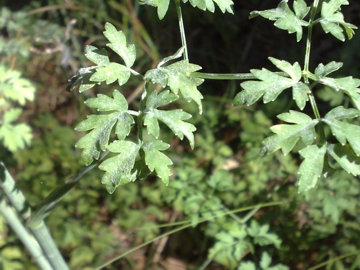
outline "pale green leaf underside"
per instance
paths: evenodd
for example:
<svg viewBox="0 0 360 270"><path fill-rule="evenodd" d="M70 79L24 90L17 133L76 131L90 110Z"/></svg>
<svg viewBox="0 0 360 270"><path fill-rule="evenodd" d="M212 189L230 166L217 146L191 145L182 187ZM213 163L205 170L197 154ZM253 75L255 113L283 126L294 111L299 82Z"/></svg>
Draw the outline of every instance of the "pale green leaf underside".
<svg viewBox="0 0 360 270"><path fill-rule="evenodd" d="M172 165L173 164L171 160L165 155L161 152L159 151L163 151L169 148L170 145L167 144L159 140L154 140L156 141L148 142L143 144L142 149L144 150L145 156L145 162L151 172L155 170L156 174L161 178L164 183L164 184L168 185L169 181L169 177L170 177L172 173L168 166Z"/></svg>
<svg viewBox="0 0 360 270"><path fill-rule="evenodd" d="M102 184L105 184L107 191L111 194L119 185L123 185L136 180L136 172L132 172L138 152L140 148L137 144L129 141L115 141L106 148L111 152L120 154L113 157L107 159L99 165L99 169L106 171L102 178Z"/></svg>
<svg viewBox="0 0 360 270"><path fill-rule="evenodd" d="M297 190L300 192L304 192L310 190L308 189L314 188L318 180L322 173L324 165L324 157L326 150L326 146L324 145L320 148L315 145L311 145L306 147L299 151L300 155L305 159L300 165L298 174L300 175L298 182L299 189Z"/></svg>

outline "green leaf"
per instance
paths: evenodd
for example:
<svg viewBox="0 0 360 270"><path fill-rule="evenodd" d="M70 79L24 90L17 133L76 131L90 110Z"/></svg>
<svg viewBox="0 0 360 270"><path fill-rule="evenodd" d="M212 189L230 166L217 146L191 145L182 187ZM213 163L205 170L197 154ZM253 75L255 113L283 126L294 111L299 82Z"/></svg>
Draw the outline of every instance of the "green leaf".
<svg viewBox="0 0 360 270"><path fill-rule="evenodd" d="M85 55L87 59L88 59L99 66L103 66L109 64L110 62L106 50L104 49L99 50L99 49L93 46L89 45L87 45L85 49Z"/></svg>
<svg viewBox="0 0 360 270"><path fill-rule="evenodd" d="M299 187L298 191L303 192L307 191L312 188L314 188L316 184L318 179L321 175L323 170L324 164L324 157L326 150L326 145L324 145L320 148L315 145L310 145L299 151L300 155L304 157L304 161L300 165L298 174L301 174L298 183Z"/></svg>
<svg viewBox="0 0 360 270"><path fill-rule="evenodd" d="M292 150L299 139L301 138L303 142L306 146L312 144L316 136L316 133L314 127L319 121L315 119L312 119L307 115L303 113L290 110L290 113L285 113L278 115L279 119L290 123L294 123L295 125L282 124L276 125L271 127L271 129L276 135L271 136L267 138L263 141L263 147L260 154L272 153L281 148L284 155L288 154Z"/></svg>
<svg viewBox="0 0 360 270"><path fill-rule="evenodd" d="M166 14L167 11L169 6L169 0L139 0L139 3L142 4L150 5L154 7L157 7L157 11L159 19L162 20Z"/></svg>
<svg viewBox="0 0 360 270"><path fill-rule="evenodd" d="M96 82L101 82L106 81L107 84L110 84L117 80L120 86L125 84L128 80L130 77L131 73L130 69L120 64L112 62L105 66L99 67L98 67L96 71L90 78L91 81Z"/></svg>
<svg viewBox="0 0 360 270"><path fill-rule="evenodd" d="M287 3L287 0L282 0L276 9L267 10L263 11L252 11L250 14L250 19L259 15L270 20L275 21L274 25L279 29L286 30L290 33L296 33L297 41L301 40L303 32L302 30L302 26L308 26L307 22L303 21L303 19L308 13L310 9L306 4L304 0L294 0L294 7L295 13L290 9Z"/></svg>
<svg viewBox="0 0 360 270"><path fill-rule="evenodd" d="M110 194L114 192L118 185L124 185L128 183L136 180L136 172L132 172L138 152L140 148L139 145L129 141L115 141L106 148L111 152L119 154L114 157L109 158L104 161L99 165L99 169L106 171L102 178L102 184L105 184L107 190Z"/></svg>
<svg viewBox="0 0 360 270"><path fill-rule="evenodd" d="M75 130L82 131L93 130L78 141L75 146L83 149L82 157L87 165L91 164L94 159L98 159L101 151L105 150L107 148L111 131L115 124L116 124L115 132L119 140L124 140L126 136L130 133L131 126L134 122L132 116L127 112L128 106L126 101L122 94L118 91L114 89L113 95L113 99L104 95L99 94L97 98L87 99L86 104L90 107L96 108L101 111L111 111L115 110L116 112L104 115L89 115L86 120L82 121L76 126Z"/></svg>
<svg viewBox="0 0 360 270"><path fill-rule="evenodd" d="M271 233L267 232L269 231L269 225L267 224L260 226L258 222L252 218L251 222L251 226L247 228L247 233L254 238L254 243L263 246L272 244L276 246L275 247L279 248L282 242L276 234Z"/></svg>
<svg viewBox="0 0 360 270"><path fill-rule="evenodd" d="M245 238L247 234L244 226L237 226L237 228L234 226L237 231L236 236L229 233L231 231L221 231L216 234L215 237L217 240L212 248L209 249L208 256L211 259L228 267L232 269L237 266L239 262L250 245L248 241Z"/></svg>
<svg viewBox="0 0 360 270"><path fill-rule="evenodd" d="M263 252L261 258L260 263L260 267L263 269L267 269L270 265L272 260L268 253L267 252Z"/></svg>
<svg viewBox="0 0 360 270"><path fill-rule="evenodd" d="M187 3L189 1L191 5L205 11L206 10L210 10L208 11L213 12L215 11L215 6L214 4L215 2L223 13L227 12L233 14L232 5L234 5L233 1L231 0L183 0L184 3Z"/></svg>
<svg viewBox="0 0 360 270"><path fill-rule="evenodd" d="M256 266L255 266L254 262L250 262L248 261L246 262L242 262L238 268L238 270L256 270Z"/></svg>
<svg viewBox="0 0 360 270"><path fill-rule="evenodd" d="M329 125L332 133L340 143L344 146L348 142L357 156L360 156L360 128L359 126L340 121L340 120L348 118L352 119L352 118L360 116L360 111L355 109L346 109L340 106L333 109L324 116L321 120L328 125Z"/></svg>
<svg viewBox="0 0 360 270"><path fill-rule="evenodd" d="M237 94L233 101L234 105L252 105L263 96L264 103L267 103L276 99L282 92L284 90L291 87L293 88L293 97L295 100L297 105L300 109L304 108L308 98L307 94L311 92L306 84L300 82L301 76L301 68L297 62L292 65L288 62L279 60L275 58L269 57L270 61L281 70L287 73L290 78L279 75L264 68L261 70L252 69L251 73L261 81L247 81L240 84L244 90Z"/></svg>
<svg viewBox="0 0 360 270"><path fill-rule="evenodd" d="M334 158L343 169L354 176L360 175L360 158L354 155L354 153L346 147L342 146L338 144L332 144L327 147L327 153Z"/></svg>
<svg viewBox="0 0 360 270"><path fill-rule="evenodd" d="M347 5L350 3L346 0L331 0L327 2L324 1L322 5L320 23L325 33L329 33L338 39L344 42L345 38L343 32L344 28L349 39L353 38L354 33L354 29L358 29L355 25L345 22L343 14L340 11L341 5Z"/></svg>
<svg viewBox="0 0 360 270"><path fill-rule="evenodd" d="M159 135L159 127L158 120L159 120L168 126L173 132L177 136L181 139L185 136L189 141L192 148L195 146L194 137L193 133L196 129L194 125L183 121L191 118L191 115L179 109L168 111L157 110L156 107L167 104L176 99L177 97L176 95L171 93L167 90L162 92L158 95L156 91L153 91L147 100L145 112L144 123L147 127L148 133L152 135L157 139Z"/></svg>
<svg viewBox="0 0 360 270"><path fill-rule="evenodd" d="M94 66L86 68L81 68L77 71L75 75L71 77L68 81L70 84L69 90L67 91L73 91L78 84L80 84L79 91L81 93L92 88L95 84L94 82L90 81L90 78L96 71L97 66Z"/></svg>
<svg viewBox="0 0 360 270"><path fill-rule="evenodd" d="M33 102L36 89L32 85L30 81L21 77L21 72L9 69L2 65L0 65L0 95L7 99L11 99L17 102L22 105L25 105L26 100Z"/></svg>
<svg viewBox="0 0 360 270"><path fill-rule="evenodd" d="M337 91L341 90L342 91L348 95L351 99L354 106L356 108L360 111L360 89L358 88L360 85L360 79L353 78L352 76L348 76L350 77L336 78L331 78L325 77L319 78L319 82L322 84L330 87Z"/></svg>
<svg viewBox="0 0 360 270"><path fill-rule="evenodd" d="M144 143L142 146L143 151L144 149L145 155L145 162L151 172L155 170L156 173L158 177L160 177L165 185L168 185L169 181L169 177L172 175L171 171L168 167L168 166L173 164L171 160L164 154L160 152L165 150L169 148L170 145L167 144L159 140L155 140L155 141Z"/></svg>
<svg viewBox="0 0 360 270"><path fill-rule="evenodd" d="M127 68L129 68L134 64L136 57L136 49L134 44L131 44L127 47L125 34L121 31L117 31L115 27L110 23L106 22L105 27L104 35L110 42L107 46L120 56L124 61Z"/></svg>
<svg viewBox="0 0 360 270"><path fill-rule="evenodd" d="M201 99L203 99L202 95L197 88L203 81L202 79L194 78L189 76L189 74L198 70L202 68L196 64L191 64L184 60L177 62L172 64L165 67L161 66L156 69L148 71L145 75L145 79L149 81L150 79L153 83L157 83L163 86L163 87L168 86L175 95L180 91L183 98L189 102L193 100L197 103L199 108L200 114L202 113L202 106ZM177 54L174 55L177 56Z"/></svg>
<svg viewBox="0 0 360 270"><path fill-rule="evenodd" d="M325 65L321 64L319 64L317 68L315 70L315 74L319 79L323 78L332 73L340 69L343 65L343 63L339 62L332 61Z"/></svg>
<svg viewBox="0 0 360 270"><path fill-rule="evenodd" d="M21 109L12 109L4 114L4 121L0 128L0 140L3 140L4 146L13 152L17 151L17 150L25 148L26 145L30 145L31 141L33 137L31 127L23 123L19 124L11 124L11 122L17 119L19 110L21 114Z"/></svg>

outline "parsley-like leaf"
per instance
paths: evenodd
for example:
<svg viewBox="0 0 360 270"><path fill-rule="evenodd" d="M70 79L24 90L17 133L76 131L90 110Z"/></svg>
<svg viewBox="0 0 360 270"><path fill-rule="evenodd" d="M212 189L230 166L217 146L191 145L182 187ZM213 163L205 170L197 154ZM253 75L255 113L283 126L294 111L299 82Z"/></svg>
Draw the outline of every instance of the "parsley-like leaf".
<svg viewBox="0 0 360 270"><path fill-rule="evenodd" d="M169 148L170 145L167 144L159 140L155 140L155 141L145 143L141 146L144 151L145 155L145 162L151 172L155 170L156 174L161 178L165 185L168 185L169 181L169 177L171 176L171 172L168 166L173 164L171 160L164 154L160 152L165 150Z"/></svg>
<svg viewBox="0 0 360 270"><path fill-rule="evenodd" d="M288 0L282 0L276 9L267 10L263 11L252 11L250 14L250 19L259 15L270 20L275 21L274 25L279 29L286 30L290 33L296 33L297 41L300 41L303 33L302 26L306 26L309 24L302 19L308 14L310 8L306 4L305 0L295 0L293 5L295 13L291 10L287 4Z"/></svg>
<svg viewBox="0 0 360 270"><path fill-rule="evenodd" d="M215 2L223 13L228 12L232 14L233 14L232 5L234 5L233 1L231 0L183 0L184 3L190 2L191 5L205 11L206 10L210 10L208 11L213 12L215 11L215 6L214 4Z"/></svg>
<svg viewBox="0 0 360 270"><path fill-rule="evenodd" d="M167 11L169 6L169 0L139 0L139 3L142 4L150 5L154 7L157 7L157 11L159 19L162 20L166 14Z"/></svg>
<svg viewBox="0 0 360 270"><path fill-rule="evenodd" d="M4 140L4 146L8 148L10 151L14 152L25 147L25 145L29 145L33 136L32 137L32 132L31 127L27 125L22 123L18 124L11 123L16 121L22 112L21 108L14 108L4 113L1 125L0 126L0 140Z"/></svg>
<svg viewBox="0 0 360 270"><path fill-rule="evenodd" d="M298 174L301 174L298 183L299 187L298 192L304 192L312 188L316 185L318 179L321 175L323 170L324 164L324 157L326 150L326 145L324 145L320 148L315 145L311 145L306 147L299 151L300 155L304 157L304 161L300 165Z"/></svg>
<svg viewBox="0 0 360 270"><path fill-rule="evenodd" d="M99 169L106 171L102 178L102 184L105 184L107 190L110 194L113 193L117 186L126 184L132 182L136 180L136 172L132 172L138 152L140 148L137 144L129 141L115 141L106 148L111 152L119 154L115 156L110 158L109 158L104 161L99 165Z"/></svg>
<svg viewBox="0 0 360 270"><path fill-rule="evenodd" d="M260 154L272 153L281 148L284 155L288 154L292 150L299 139L301 138L304 144L308 145L312 144L316 136L314 127L319 121L315 119L312 119L307 115L303 113L290 110L290 113L285 113L278 115L278 118L289 123L294 123L295 125L282 124L276 125L271 127L271 129L276 135L271 136L267 138L263 141L263 147Z"/></svg>
<svg viewBox="0 0 360 270"><path fill-rule="evenodd" d="M115 90L113 93L113 99L105 95L99 94L97 98L88 99L85 103L90 107L96 108L100 111L117 111L112 113L104 115L89 115L86 120L82 121L76 126L75 130L82 131L92 130L78 141L75 146L83 149L82 156L87 165L91 164L94 159L98 159L101 151L107 149L111 131L115 124L117 123L115 131L119 140L123 140L130 132L131 125L134 123L132 116L128 114L127 109L128 109L128 105L123 95L119 91Z"/></svg>
<svg viewBox="0 0 360 270"><path fill-rule="evenodd" d="M174 133L177 136L181 139L185 136L189 141L192 148L194 147L194 137L193 133L196 129L194 125L183 121L191 118L191 115L179 109L168 111L164 111L156 109L158 107L169 103L179 97L167 90L162 92L158 95L156 91L153 91L147 100L145 112L144 123L147 127L149 133L158 139L159 133L159 127L158 120L159 120L168 126Z"/></svg>
<svg viewBox="0 0 360 270"><path fill-rule="evenodd" d="M327 153L334 158L337 162L343 169L349 173L350 173L355 176L360 175L360 158L354 155L353 152L346 147L338 144L332 144L327 147Z"/></svg>
<svg viewBox="0 0 360 270"><path fill-rule="evenodd" d="M360 116L360 111L355 109L346 109L341 106L335 108L328 112L322 120L325 123L330 126L331 131L338 141L344 146L348 142L357 156L360 156L360 128L359 126L340 121L340 120L348 118L354 118Z"/></svg>
<svg viewBox="0 0 360 270"><path fill-rule="evenodd" d="M192 100L196 102L199 108L200 114L202 113L202 104L201 99L203 99L202 95L197 88L203 81L202 79L189 77L189 74L198 70L202 68L197 65L189 63L183 60L164 67L160 66L156 69L148 71L145 75L145 80L150 80L154 83L162 85L163 87L168 86L174 94L178 94L179 90L184 99L189 102Z"/></svg>
<svg viewBox="0 0 360 270"><path fill-rule="evenodd" d="M345 22L343 14L339 11L342 4L343 5L347 5L350 3L346 0L331 0L327 2L324 1L322 5L320 23L325 33L330 33L339 40L344 41L345 37L343 33L343 27L347 35L350 40L354 34L354 29L358 29L355 25Z"/></svg>
<svg viewBox="0 0 360 270"><path fill-rule="evenodd" d="M274 100L286 89L292 87L293 91L293 97L295 100L297 105L300 109L304 108L308 98L307 94L311 91L308 86L300 81L302 75L300 66L297 62L292 65L290 63L270 57L270 61L281 70L288 74L290 78L279 75L264 68L261 70L254 69L250 72L261 81L247 81L240 84L244 90L236 95L233 102L235 106L244 104L249 105L253 104L263 96L264 104Z"/></svg>

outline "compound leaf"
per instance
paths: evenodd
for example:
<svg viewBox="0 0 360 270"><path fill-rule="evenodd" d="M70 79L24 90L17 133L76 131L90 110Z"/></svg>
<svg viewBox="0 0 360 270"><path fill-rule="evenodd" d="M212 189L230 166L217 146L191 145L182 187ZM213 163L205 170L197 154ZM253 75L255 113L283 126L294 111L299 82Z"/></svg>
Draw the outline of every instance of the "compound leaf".
<svg viewBox="0 0 360 270"><path fill-rule="evenodd" d="M159 127L158 120L159 120L168 126L173 132L177 136L181 139L185 136L189 141L192 148L194 147L194 137L193 133L196 129L194 125L183 121L191 118L191 115L179 109L168 111L156 110L158 106L167 104L176 99L177 95L173 94L167 90L160 93L159 96L154 90L148 98L145 112L144 123L147 127L149 133L158 139L159 133Z"/></svg>
<svg viewBox="0 0 360 270"><path fill-rule="evenodd" d="M269 226L268 224L262 225L260 226L258 222L252 218L250 227L247 228L247 231L248 235L253 237L254 239L254 243L258 244L262 246L273 244L275 247L279 248L282 242L276 234L271 233L267 232L269 231Z"/></svg>
<svg viewBox="0 0 360 270"><path fill-rule="evenodd" d="M34 101L34 95L36 90L29 80L21 78L21 73L15 70L11 70L0 64L0 95L7 99L11 99L17 102L22 105L25 105L27 99L29 101Z"/></svg>
<svg viewBox="0 0 360 270"><path fill-rule="evenodd" d="M69 90L67 91L73 91L78 84L80 84L79 91L81 93L92 88L95 84L94 82L90 81L90 78L96 71L97 66L94 66L86 68L81 68L77 71L75 75L71 77L68 81L70 84Z"/></svg>
<svg viewBox="0 0 360 270"><path fill-rule="evenodd" d="M106 45L116 53L124 60L126 67L130 68L134 63L136 58L136 49L134 44L131 44L127 47L125 34L121 31L117 31L115 27L110 23L106 22L105 27L104 35L110 42L110 43Z"/></svg>
<svg viewBox="0 0 360 270"><path fill-rule="evenodd" d="M132 172L138 152L140 148L139 145L129 141L115 141L108 145L107 149L111 152L119 154L115 156L110 158L109 158L104 161L99 165L99 169L106 171L102 178L102 184L105 184L107 190L110 194L113 193L117 186L126 184L132 182L136 180L136 172Z"/></svg>
<svg viewBox="0 0 360 270"><path fill-rule="evenodd" d="M184 3L187 3L189 1L191 5L205 11L206 10L210 10L208 11L213 12L215 11L215 6L214 4L215 2L223 13L227 12L233 14L232 5L234 5L233 1L231 0L183 0Z"/></svg>
<svg viewBox="0 0 360 270"><path fill-rule="evenodd" d="M153 140L155 141L145 143L141 146L144 151L145 155L145 162L151 172L155 170L156 174L160 177L165 185L168 185L169 181L169 177L170 177L172 173L168 166L173 164L171 160L164 154L160 152L165 150L169 148L170 145L167 144L159 140Z"/></svg>
<svg viewBox="0 0 360 270"><path fill-rule="evenodd" d="M298 191L303 192L307 191L315 186L319 177L321 176L323 170L324 164L324 157L326 150L326 145L324 145L320 148L315 145L311 145L306 147L299 151L300 155L304 157L304 161L300 165L298 174L301 174L298 183L299 187Z"/></svg>
<svg viewBox="0 0 360 270"><path fill-rule="evenodd" d="M360 116L360 111L355 109L346 109L342 106L338 106L326 114L322 121L328 125L329 125L332 133L340 143L344 146L348 142L357 156L360 156L360 128L359 126L340 121L339 120L348 118L352 118Z"/></svg>
<svg viewBox="0 0 360 270"><path fill-rule="evenodd" d="M22 112L21 108L15 108L9 110L4 113L2 121L0 128L0 140L3 140L4 144L10 151L14 152L25 147L25 145L29 145L33 136L32 137L32 132L31 127L23 123L19 124L13 124L12 122L16 121Z"/></svg>
<svg viewBox="0 0 360 270"><path fill-rule="evenodd" d="M312 119L307 115L303 113L290 110L290 113L285 113L278 115L278 118L282 120L290 123L294 123L295 125L282 124L276 125L271 127L271 129L276 135L271 136L267 138L263 141L263 147L260 154L272 153L281 148L284 155L288 154L293 148L299 139L301 138L304 144L308 145L312 144L316 136L314 127L319 121L315 119Z"/></svg>
<svg viewBox="0 0 360 270"><path fill-rule="evenodd" d="M279 29L286 30L290 33L296 33L297 41L300 41L303 33L302 26L306 26L309 24L302 19L308 14L310 8L306 4L305 0L294 0L294 7L295 13L290 9L287 3L287 0L282 0L276 9L267 10L263 11L252 11L250 14L250 19L259 15L270 20L275 21L274 25Z"/></svg>
<svg viewBox="0 0 360 270"><path fill-rule="evenodd" d="M87 99L86 104L90 107L96 108L100 111L111 111L115 110L115 112L104 115L89 115L86 120L82 121L76 126L75 130L82 131L92 130L78 141L75 146L83 149L82 156L86 164L89 165L94 159L98 159L101 151L107 149L111 131L115 124L116 124L115 132L119 140L124 140L126 136L130 133L131 126L134 122L133 118L127 113L128 106L126 101L122 94L116 90L113 93L113 99L100 94L95 98Z"/></svg>
<svg viewBox="0 0 360 270"><path fill-rule="evenodd" d="M297 62L292 65L288 62L279 60L275 58L269 57L270 61L277 67L288 74L290 78L279 75L264 68L261 70L252 69L251 73L261 81L247 81L240 84L244 90L236 95L233 102L235 106L242 104L252 105L263 96L264 104L274 100L286 89L292 87L293 89L293 97L295 100L297 105L300 109L304 109L308 97L307 95L310 91L307 85L301 82L300 83L301 75L301 68Z"/></svg>
<svg viewBox="0 0 360 270"><path fill-rule="evenodd" d="M339 11L342 4L343 5L347 5L350 3L346 0L331 0L327 2L324 1L322 5L320 23L325 33L329 33L338 39L344 42L345 38L343 31L344 28L349 40L353 37L354 33L354 29L358 29L355 25L345 22L343 14Z"/></svg>
<svg viewBox="0 0 360 270"><path fill-rule="evenodd" d="M201 100L203 97L197 88L203 81L202 79L194 78L190 77L189 74L198 70L202 68L197 65L189 63L184 60L163 67L161 66L156 69L148 71L145 75L145 80L150 80L154 83L160 84L164 87L167 85L175 95L180 91L185 100L189 102L193 100L197 103L199 108L200 114L202 113L202 105Z"/></svg>

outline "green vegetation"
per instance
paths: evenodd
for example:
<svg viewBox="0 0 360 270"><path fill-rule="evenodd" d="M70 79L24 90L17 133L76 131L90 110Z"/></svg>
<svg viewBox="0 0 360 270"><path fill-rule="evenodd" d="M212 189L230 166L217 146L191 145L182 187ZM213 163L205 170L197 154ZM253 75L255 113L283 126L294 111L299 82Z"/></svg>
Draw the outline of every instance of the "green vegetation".
<svg viewBox="0 0 360 270"><path fill-rule="evenodd" d="M355 49L360 40L355 34L357 20L352 14L358 7L343 0L246 1L214 0L78 1L65 4L57 0L48 0L46 7L36 0L25 6L9 5L0 9L0 26L3 36L0 40L1 145L0 188L1 215L0 224L0 264L3 269L131 269L170 268L175 261L186 269L278 269L360 269L359 182L356 177L360 174L359 79L349 76L358 73Z"/></svg>

